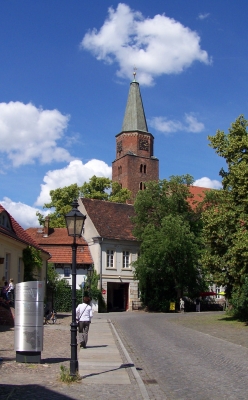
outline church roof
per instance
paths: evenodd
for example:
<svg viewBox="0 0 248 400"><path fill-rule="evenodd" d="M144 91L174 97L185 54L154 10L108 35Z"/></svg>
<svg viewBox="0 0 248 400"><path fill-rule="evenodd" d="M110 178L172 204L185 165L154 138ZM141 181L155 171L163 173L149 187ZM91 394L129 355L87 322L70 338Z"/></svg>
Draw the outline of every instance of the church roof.
<svg viewBox="0 0 248 400"><path fill-rule="evenodd" d="M147 124L144 109L140 91L139 87L139 83L134 80L130 83L130 87L128 97L122 128L122 132L131 131L139 131L148 132Z"/></svg>
<svg viewBox="0 0 248 400"><path fill-rule="evenodd" d="M95 227L101 237L108 239L133 241L137 240L133 235L132 231L134 227L131 219L134 215L134 209L133 205L125 204L121 203L117 203L94 199L82 198L81 199L87 213Z"/></svg>

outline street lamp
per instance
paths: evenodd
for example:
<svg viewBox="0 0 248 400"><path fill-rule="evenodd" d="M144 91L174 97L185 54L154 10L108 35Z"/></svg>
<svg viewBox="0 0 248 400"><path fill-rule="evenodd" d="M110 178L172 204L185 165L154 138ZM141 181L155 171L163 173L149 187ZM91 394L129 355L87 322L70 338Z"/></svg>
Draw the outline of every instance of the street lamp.
<svg viewBox="0 0 248 400"><path fill-rule="evenodd" d="M77 248L76 237L81 237L84 224L86 216L81 213L78 209L79 204L77 200L75 199L72 204L72 210L65 215L66 227L67 227L68 235L73 237L72 250L72 313L71 334L71 349L70 372L70 376L76 376L78 371L77 348L77 334L76 311L76 258Z"/></svg>

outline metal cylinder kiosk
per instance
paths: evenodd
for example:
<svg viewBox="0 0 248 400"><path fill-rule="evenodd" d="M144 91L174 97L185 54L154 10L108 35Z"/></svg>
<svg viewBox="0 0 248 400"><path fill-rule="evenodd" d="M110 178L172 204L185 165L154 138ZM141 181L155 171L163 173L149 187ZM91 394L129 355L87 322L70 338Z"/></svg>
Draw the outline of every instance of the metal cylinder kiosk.
<svg viewBox="0 0 248 400"><path fill-rule="evenodd" d="M16 284L15 295L15 340L16 362L40 363L41 359L41 352L43 349L43 331L44 309L44 281L29 281Z"/></svg>

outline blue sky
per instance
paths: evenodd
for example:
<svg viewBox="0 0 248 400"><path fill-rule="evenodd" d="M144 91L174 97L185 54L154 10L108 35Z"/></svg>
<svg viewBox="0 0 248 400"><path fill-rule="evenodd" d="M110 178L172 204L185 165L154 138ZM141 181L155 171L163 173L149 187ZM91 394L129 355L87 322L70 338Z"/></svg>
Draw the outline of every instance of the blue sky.
<svg viewBox="0 0 248 400"><path fill-rule="evenodd" d="M207 135L214 135L217 129L227 131L233 121L242 113L248 119L248 70L247 21L248 5L246 1L217 0L213 1L179 0L163 1L133 0L121 3L117 1L39 0L0 0L0 202L24 228L37 225L36 210L49 200L49 191L57 187L62 187L76 182L81 185L93 175L111 177L111 164L115 157L115 135L121 131L125 108L134 65L138 68L136 78L140 85L149 130L155 137L155 155L160 161L160 179L188 173L194 177L196 185L207 187L220 187L219 169L226 164L208 145Z"/></svg>

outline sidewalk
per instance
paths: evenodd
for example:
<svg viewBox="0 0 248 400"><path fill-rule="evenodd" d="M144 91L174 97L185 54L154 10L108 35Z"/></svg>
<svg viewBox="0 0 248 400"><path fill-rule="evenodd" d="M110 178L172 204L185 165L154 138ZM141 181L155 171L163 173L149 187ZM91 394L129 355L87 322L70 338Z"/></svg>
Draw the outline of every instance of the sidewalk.
<svg viewBox="0 0 248 400"><path fill-rule="evenodd" d="M124 365L112 333L110 322L105 319L97 319L96 314L95 317L92 321L89 332L89 341L86 349L81 348L78 355L79 367L79 373L85 382L85 383L104 384L131 384L127 369L131 367L128 363Z"/></svg>
<svg viewBox="0 0 248 400"><path fill-rule="evenodd" d="M14 341L14 328L5 330L1 326L0 337L0 357L4 358L0 365L0 399L16 400L51 399L77 399L81 398L102 399L125 399L130 398L139 400L149 399L143 382L140 377L110 320L106 319L108 315L95 313L90 327L88 344L86 349L78 349L79 372L81 379L79 383L74 383L70 385L60 382L58 378L61 364L69 368L70 356L70 329L71 315L65 315L59 319L57 324L44 326L44 347L41 364L20 364L15 362Z"/></svg>

